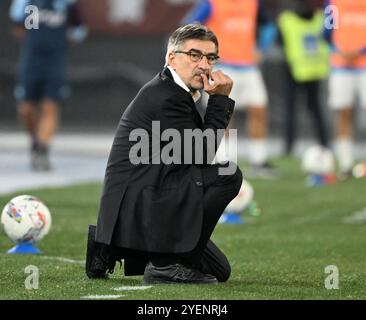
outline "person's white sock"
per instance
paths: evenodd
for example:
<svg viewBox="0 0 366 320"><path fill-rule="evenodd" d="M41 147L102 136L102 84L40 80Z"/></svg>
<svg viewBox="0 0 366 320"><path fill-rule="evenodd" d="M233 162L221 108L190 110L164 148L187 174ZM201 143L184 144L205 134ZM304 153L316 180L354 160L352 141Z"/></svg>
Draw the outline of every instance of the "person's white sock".
<svg viewBox="0 0 366 320"><path fill-rule="evenodd" d="M249 142L249 162L253 165L261 165L267 161L268 159L268 151L267 140L265 139L254 139Z"/></svg>
<svg viewBox="0 0 366 320"><path fill-rule="evenodd" d="M352 167L354 162L353 149L353 143L351 139L349 138L337 138L335 142L335 151L338 162L340 172L344 172L348 171L353 168Z"/></svg>

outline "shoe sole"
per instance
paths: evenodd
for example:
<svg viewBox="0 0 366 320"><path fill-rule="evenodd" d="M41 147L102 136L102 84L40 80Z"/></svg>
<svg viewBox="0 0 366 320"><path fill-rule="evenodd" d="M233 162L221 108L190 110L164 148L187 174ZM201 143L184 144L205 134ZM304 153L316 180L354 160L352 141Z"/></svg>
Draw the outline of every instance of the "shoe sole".
<svg viewBox="0 0 366 320"><path fill-rule="evenodd" d="M167 284L171 285L175 284L175 285L179 284L186 285L198 285L202 284L207 285L211 285L218 284L218 281L216 280L208 281L202 282L204 281L190 282L181 282L169 280L165 280L156 278L147 278L149 279L144 279L143 282L144 285L154 285L163 284L161 285Z"/></svg>

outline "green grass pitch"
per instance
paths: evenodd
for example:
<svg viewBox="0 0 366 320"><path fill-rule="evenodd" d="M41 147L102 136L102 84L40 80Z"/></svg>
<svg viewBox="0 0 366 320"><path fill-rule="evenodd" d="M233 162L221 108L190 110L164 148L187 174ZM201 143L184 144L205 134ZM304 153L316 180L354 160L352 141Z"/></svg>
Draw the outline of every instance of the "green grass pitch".
<svg viewBox="0 0 366 320"><path fill-rule="evenodd" d="M124 277L118 265L109 280L88 280L84 272L84 265L87 231L88 225L96 222L101 184L89 184L70 187L35 190L26 190L0 197L1 208L13 197L20 194L32 194L43 200L51 211L53 220L50 232L37 246L44 252L40 255L13 255L4 253L13 245L4 233L0 231L0 299L78 299L91 295L121 295L120 299L130 300L149 299L241 299L366 299L366 267L365 263L366 229L365 213L357 216L357 212L366 211L366 179L353 180L322 187L310 188L305 185L305 176L300 170L299 160L291 158L277 158L274 163L281 169L282 178L274 181L264 180L250 180L255 190L255 198L263 213L257 218L244 213L245 225L218 225L212 238L227 255L232 265L232 276L227 283L212 286L184 285L161 285L142 290L114 289L120 287L139 287L142 283L142 277ZM24 285L29 274L24 271L28 265L34 265L39 269L38 289L26 289ZM335 285L334 279L326 278L335 276L334 270L327 273L325 268L330 265L336 266L339 273L338 289L326 289L326 283ZM349 217L355 223L344 223Z"/></svg>

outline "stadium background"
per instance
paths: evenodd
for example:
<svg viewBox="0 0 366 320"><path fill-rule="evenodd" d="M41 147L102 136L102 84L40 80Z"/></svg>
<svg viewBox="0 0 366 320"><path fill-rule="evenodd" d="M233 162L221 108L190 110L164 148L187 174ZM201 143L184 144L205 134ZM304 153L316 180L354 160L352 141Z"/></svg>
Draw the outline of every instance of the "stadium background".
<svg viewBox="0 0 366 320"><path fill-rule="evenodd" d="M143 84L159 72L164 62L166 38L179 24L181 19L197 0L147 0L127 2L128 10L117 0L81 0L82 12L90 31L89 37L84 43L70 46L69 65L68 72L72 93L62 110L60 131L74 131L113 132L122 112ZM0 1L0 84L0 130L15 131L21 130L16 114L13 92L17 59L19 54L19 44L11 37L8 13L11 0ZM283 99L281 95L283 74L283 59L280 48L274 46L262 64L263 75L268 86L270 114L269 122L271 137L280 137L284 119ZM299 137L309 137L313 131L305 107L299 109ZM270 13L275 17L284 5L292 0L265 0ZM364 136L366 122L356 121L356 138ZM242 115L238 115L237 120L240 136L244 133L240 124ZM326 103L326 84L325 82L323 99ZM332 116L327 108L328 121ZM332 120L328 125L333 126Z"/></svg>

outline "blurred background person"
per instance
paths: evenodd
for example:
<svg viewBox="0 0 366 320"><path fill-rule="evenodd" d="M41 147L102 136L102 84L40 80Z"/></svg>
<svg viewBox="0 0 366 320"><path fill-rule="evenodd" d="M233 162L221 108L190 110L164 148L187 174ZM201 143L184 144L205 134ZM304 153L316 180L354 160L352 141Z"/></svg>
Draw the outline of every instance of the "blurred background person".
<svg viewBox="0 0 366 320"><path fill-rule="evenodd" d="M353 137L353 115L352 110L355 104L357 95L360 99L360 103L363 108L366 108L366 1L332 0L326 1L327 15L325 21L325 31L332 48L331 61L332 69L329 82L329 104L331 109L335 110L336 122L336 131L335 150L338 162L340 178L346 179L352 177L352 169L354 162Z"/></svg>
<svg viewBox="0 0 366 320"><path fill-rule="evenodd" d="M318 0L297 0L292 3L291 8L282 11L278 18L279 41L283 48L286 61L286 82L284 86L285 108L285 154L292 154L298 125L296 116L299 103L297 99L299 94L305 94L307 105L308 110L311 114L319 144L325 147L329 147L329 139L328 130L324 114L324 108L321 97L323 81L328 77L329 71L329 52L328 45L323 36L323 29L324 15Z"/></svg>
<svg viewBox="0 0 366 320"><path fill-rule="evenodd" d="M232 96L236 103L236 110L246 110L248 117L248 133L250 144L248 151L251 167L247 172L247 176L266 177L274 178L278 172L268 160L267 129L267 106L268 102L267 91L258 65L261 61L262 54L266 53L270 45L271 34L275 31L275 26L266 13L263 2L258 0L202 0L188 13L183 22L188 23L199 22L208 26L218 37L220 45L220 58L218 68L231 77L234 82ZM230 146L230 142L225 144Z"/></svg>
<svg viewBox="0 0 366 320"><path fill-rule="evenodd" d="M59 120L59 107L69 94L69 90L66 80L67 55L68 39L76 42L81 41L85 38L87 31L81 20L77 2L73 0L13 0L10 9L10 18L14 25L12 31L13 35L23 43L17 71L17 84L15 90L15 94L19 116L31 138L31 166L33 170L42 171L50 169L49 154L49 146L57 128Z"/></svg>

